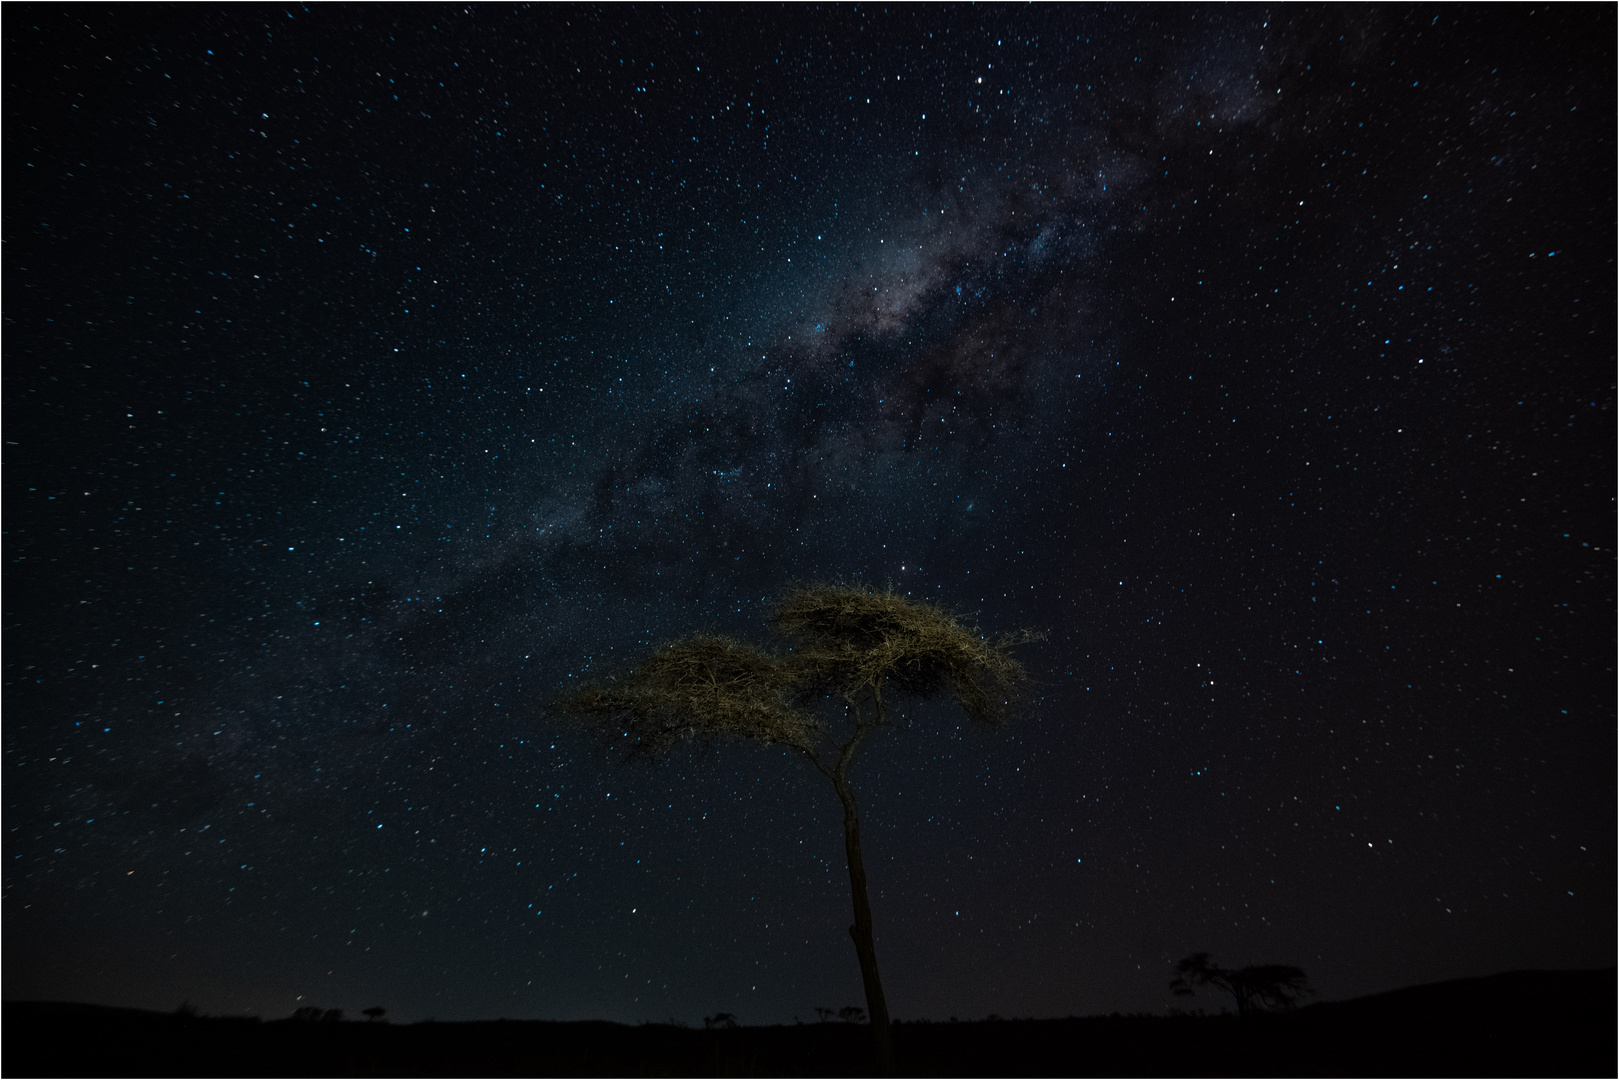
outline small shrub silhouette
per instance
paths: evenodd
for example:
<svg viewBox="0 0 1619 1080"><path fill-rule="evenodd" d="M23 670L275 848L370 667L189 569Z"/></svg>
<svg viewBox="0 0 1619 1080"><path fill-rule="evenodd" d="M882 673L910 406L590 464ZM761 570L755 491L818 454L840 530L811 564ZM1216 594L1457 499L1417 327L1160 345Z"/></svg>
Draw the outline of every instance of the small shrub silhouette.
<svg viewBox="0 0 1619 1080"><path fill-rule="evenodd" d="M1313 993L1303 969L1284 965L1259 965L1236 969L1226 969L1212 964L1209 952L1191 954L1177 963L1175 976L1169 983L1175 996L1191 996L1199 985L1215 986L1233 995L1240 1018L1262 1012L1287 1010L1295 1007L1300 999Z"/></svg>
<svg viewBox="0 0 1619 1080"><path fill-rule="evenodd" d="M705 1029L724 1028L737 1028L737 1020L734 1014L723 1012L719 1012L712 1016L704 1018Z"/></svg>
<svg viewBox="0 0 1619 1080"><path fill-rule="evenodd" d="M299 1022L316 1022L322 1019L323 1011L319 1007L311 1006L303 1006L296 1009L289 1019Z"/></svg>
<svg viewBox="0 0 1619 1080"><path fill-rule="evenodd" d="M838 1011L839 1018L847 1023L862 1023L866 1021L867 1017L864 1009L855 1005L848 1005Z"/></svg>
<svg viewBox="0 0 1619 1080"><path fill-rule="evenodd" d="M378 1006L374 1006L363 1010L363 1014L367 1017L369 1022L375 1022L380 1021L387 1011L385 1007Z"/></svg>

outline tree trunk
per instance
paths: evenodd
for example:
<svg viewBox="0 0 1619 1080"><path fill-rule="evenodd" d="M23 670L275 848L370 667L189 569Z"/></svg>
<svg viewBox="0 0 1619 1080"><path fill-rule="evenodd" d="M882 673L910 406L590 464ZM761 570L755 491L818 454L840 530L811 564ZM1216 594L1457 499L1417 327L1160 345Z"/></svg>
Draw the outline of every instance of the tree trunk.
<svg viewBox="0 0 1619 1080"><path fill-rule="evenodd" d="M881 984L875 950L872 920L860 843L858 809L852 792L846 783L834 778L836 790L844 809L845 840L854 912L854 924L849 927L861 968L876 1057L876 1075L893 1077L896 1073L889 1014Z"/></svg>

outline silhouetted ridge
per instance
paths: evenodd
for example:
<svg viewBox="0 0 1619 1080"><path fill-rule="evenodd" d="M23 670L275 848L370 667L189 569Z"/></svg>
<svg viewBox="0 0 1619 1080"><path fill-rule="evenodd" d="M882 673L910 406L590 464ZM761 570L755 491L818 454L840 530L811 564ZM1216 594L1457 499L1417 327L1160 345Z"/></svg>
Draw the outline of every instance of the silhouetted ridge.
<svg viewBox="0 0 1619 1080"><path fill-rule="evenodd" d="M901 1076L1612 1076L1615 1072L1616 971L1604 970L1515 972L1425 985L1242 1020L1234 1016L1135 1016L930 1023L894 1022L893 1043ZM867 1076L872 1066L870 1026L840 1022L768 1027L684 1027L667 1024L626 1025L608 1022L497 1021L389 1024L358 1019L328 1023L193 1016L62 1002L7 1002L2 1070L8 1075L63 1076L513 1076Z"/></svg>

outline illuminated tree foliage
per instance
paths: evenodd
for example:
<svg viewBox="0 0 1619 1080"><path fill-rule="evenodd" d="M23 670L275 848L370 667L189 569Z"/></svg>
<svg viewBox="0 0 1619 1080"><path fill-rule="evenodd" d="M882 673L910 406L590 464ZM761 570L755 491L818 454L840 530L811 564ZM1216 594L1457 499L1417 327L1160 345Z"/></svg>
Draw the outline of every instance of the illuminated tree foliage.
<svg viewBox="0 0 1619 1080"><path fill-rule="evenodd" d="M849 775L854 756L870 734L892 723L894 695L926 700L947 693L974 723L993 728L1009 721L1026 673L1009 648L1043 636L1026 630L991 641L940 607L886 589L879 591L856 585L813 584L788 589L771 612L770 624L787 646L778 652L717 635L696 635L662 645L640 664L619 676L566 693L551 705L553 715L582 721L630 756L661 757L683 739L731 738L790 747L830 781L842 805L854 915L850 930L861 968L880 1072L894 1072L889 1016L880 981L860 841L860 817Z"/></svg>

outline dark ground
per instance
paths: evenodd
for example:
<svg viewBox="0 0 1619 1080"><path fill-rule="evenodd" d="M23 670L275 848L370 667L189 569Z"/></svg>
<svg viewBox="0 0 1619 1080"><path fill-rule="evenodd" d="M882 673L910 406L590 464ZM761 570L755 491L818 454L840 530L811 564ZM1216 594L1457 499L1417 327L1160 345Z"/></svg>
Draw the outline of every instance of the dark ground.
<svg viewBox="0 0 1619 1080"><path fill-rule="evenodd" d="M1241 1021L1229 1016L1131 1016L896 1025L894 1041L903 1076L1612 1076L1615 1072L1615 970L1522 972L1415 987L1345 1002L1317 1003L1288 1016ZM838 1023L706 1031L660 1025L502 1020L470 1023L261 1022L253 1018L195 1018L70 1003L6 1002L3 1070L6 1075L325 1076L854 1076L870 1074L868 1028Z"/></svg>

